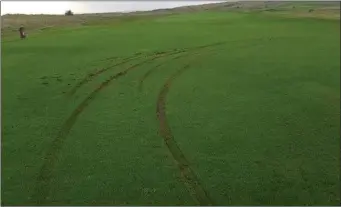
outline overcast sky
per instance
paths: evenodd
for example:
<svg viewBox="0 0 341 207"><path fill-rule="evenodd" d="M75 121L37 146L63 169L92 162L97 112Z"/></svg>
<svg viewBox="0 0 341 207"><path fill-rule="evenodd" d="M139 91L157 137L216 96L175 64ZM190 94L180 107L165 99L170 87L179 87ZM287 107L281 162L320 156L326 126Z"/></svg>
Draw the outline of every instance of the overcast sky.
<svg viewBox="0 0 341 207"><path fill-rule="evenodd" d="M33 14L64 14L66 10L70 9L75 13L92 13L115 12L119 12L140 11L157 9L162 8L171 8L181 6L190 5L194 5L211 3L220 2L219 1L173 1L161 0L159 1L1 1L1 15L10 13Z"/></svg>

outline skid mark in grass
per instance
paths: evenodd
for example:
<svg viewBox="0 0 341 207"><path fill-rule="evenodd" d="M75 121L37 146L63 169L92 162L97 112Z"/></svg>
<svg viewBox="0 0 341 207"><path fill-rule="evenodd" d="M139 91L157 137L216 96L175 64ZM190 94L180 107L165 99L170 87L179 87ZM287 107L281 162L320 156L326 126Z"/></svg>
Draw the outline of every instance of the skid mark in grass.
<svg viewBox="0 0 341 207"><path fill-rule="evenodd" d="M176 54L181 53L194 51L207 48L212 47L218 46L227 43L225 42L216 42L218 43L214 43L200 46L186 48L184 49L172 49L164 51L157 51L146 53L135 53L134 55L124 58L119 62L115 64L99 70L92 73L90 73L79 82L76 85L68 94L70 96L74 95L80 87L87 83L91 81L96 77L104 72L105 72L116 67L123 65L132 61L142 56L144 56L147 58L152 57L156 55L157 56L164 57L164 56ZM110 57L105 59L101 60L103 61L107 60L113 60L120 59L117 57Z"/></svg>
<svg viewBox="0 0 341 207"><path fill-rule="evenodd" d="M95 73L90 73L79 82L77 83L75 87L72 88L68 95L71 96L75 94L80 87L94 79L97 76L110 69L123 65L132 61L138 58L140 56L134 55L123 59L121 59L123 60L111 66L106 67L94 72Z"/></svg>
<svg viewBox="0 0 341 207"><path fill-rule="evenodd" d="M153 57L156 56L164 56L168 54L169 53L175 53L179 52L175 50L171 50L169 51L162 52L144 53L135 53L134 55L126 57L127 58L122 58L120 62L118 62L115 64L101 69L94 72L90 73L79 82L76 85L69 93L68 95L71 96L75 94L80 87L87 83L91 81L96 77L101 74L109 70L125 64L137 59L142 56L144 56L147 58ZM110 59L115 60L120 59L116 57L113 58L108 58L105 60L109 61Z"/></svg>
<svg viewBox="0 0 341 207"><path fill-rule="evenodd" d="M162 52L154 54L154 56L147 57L147 59L140 62L129 67L122 71L111 76L105 81L103 82L84 99L71 114L67 119L62 126L60 131L47 150L44 160L43 164L39 172L36 182L36 186L35 191L32 197L32 201L37 205L46 205L47 200L50 192L51 185L51 181L53 177L54 168L58 160L59 154L64 144L66 138L69 133L76 122L80 114L83 113L87 106L97 97L98 93L108 86L112 81L117 79L138 67L162 57L167 57L171 55L183 53L183 50L173 50L170 52ZM186 176L193 175L186 173ZM187 168L182 171L186 172Z"/></svg>
<svg viewBox="0 0 341 207"><path fill-rule="evenodd" d="M184 183L188 189L191 195L199 205L203 206L207 206L214 205L213 201L210 197L193 170L192 169L189 162L175 140L171 130L168 123L166 113L166 100L168 92L172 85L173 81L177 78L184 72L190 68L190 64L187 64L172 75L166 81L159 93L157 100L156 108L156 112L157 118L159 122L159 133L163 138L166 145L173 158L178 166ZM216 50L211 50L214 54L220 51ZM198 56L202 56L203 54L198 53Z"/></svg>
<svg viewBox="0 0 341 207"><path fill-rule="evenodd" d="M193 170L192 170L188 161L179 147L173 136L173 135L167 121L166 112L166 97L171 86L173 81L179 76L186 70L190 68L190 64L187 64L173 75L167 79L166 83L165 83L160 92L157 101L157 108L156 110L157 118L159 121L159 129L160 134L164 139L166 145L172 156L176 162L180 170L183 181L193 198L197 201L199 205L213 205L212 201L205 189L203 188Z"/></svg>
<svg viewBox="0 0 341 207"><path fill-rule="evenodd" d="M115 57L110 57L99 61L114 61L120 59L122 59L120 61L115 64L101 69L91 73L88 73L86 77L85 77L79 82L76 85L68 94L70 96L74 95L80 87L87 83L91 81L99 75L109 70L125 64L144 56L145 58L149 58L155 56L155 55L159 55L163 56L168 54L166 53L177 52L176 50L170 50L168 51L160 52L144 53L138 52L140 53L135 53L134 55L123 58Z"/></svg>
<svg viewBox="0 0 341 207"><path fill-rule="evenodd" d="M166 61L155 66L150 69L140 78L138 87L141 92L143 88L143 85L146 79L155 72L163 65L166 65L164 64L181 58L185 58L192 55L200 54L201 51L204 51L199 49L204 49L210 47L218 46L218 44L213 45L213 44L209 46L195 48L192 53L187 53L182 55L176 56L170 59L166 60L164 60ZM214 51L214 49L210 49L212 50L208 50L209 51ZM207 51L207 50L205 51L206 53ZM186 50L185 52L187 52Z"/></svg>
<svg viewBox="0 0 341 207"><path fill-rule="evenodd" d="M166 63L172 61L173 61L180 58L184 57L186 55L180 55L178 56L177 56L167 60L166 61L159 64L153 67L146 72L141 78L139 82L139 86L138 87L141 92L143 85L143 84L146 79L154 72L160 67Z"/></svg>
<svg viewBox="0 0 341 207"><path fill-rule="evenodd" d="M130 71L138 67L168 54L162 54L164 55L155 56L131 66L120 72L113 75L101 84L84 99L72 113L64 123L57 137L53 141L49 148L48 147L47 153L44 158L44 162L39 173L36 183L35 193L32 198L37 205L42 205L46 204L46 199L48 198L50 189L51 181L56 162L57 162L59 153L62 148L66 138L69 133L80 115L90 103L92 101L97 97L98 93L108 86L112 81L121 77L125 75Z"/></svg>

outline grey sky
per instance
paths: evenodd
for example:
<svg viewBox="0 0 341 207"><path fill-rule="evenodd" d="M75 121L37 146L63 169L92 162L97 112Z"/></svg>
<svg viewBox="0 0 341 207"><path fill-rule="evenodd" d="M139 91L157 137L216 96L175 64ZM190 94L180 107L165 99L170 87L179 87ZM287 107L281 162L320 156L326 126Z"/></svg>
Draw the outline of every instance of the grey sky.
<svg viewBox="0 0 341 207"><path fill-rule="evenodd" d="M220 2L218 1L171 1L161 0L159 1L1 1L1 15L9 13L36 14L64 14L65 11L69 9L76 13L92 13L115 12L119 12L140 11L157 9L162 8L171 8L181 6L190 5L194 5L211 3Z"/></svg>

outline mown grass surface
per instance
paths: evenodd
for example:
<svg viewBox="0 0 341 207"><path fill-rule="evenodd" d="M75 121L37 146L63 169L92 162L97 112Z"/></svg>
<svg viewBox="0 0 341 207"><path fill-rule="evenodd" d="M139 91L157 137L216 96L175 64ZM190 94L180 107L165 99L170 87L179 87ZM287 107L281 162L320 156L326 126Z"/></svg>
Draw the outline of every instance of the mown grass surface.
<svg viewBox="0 0 341 207"><path fill-rule="evenodd" d="M215 205L336 205L340 203L340 138L340 107L340 62L339 21L311 19L271 17L259 14L243 13L201 12L201 13L176 15L122 24L118 27L114 24L45 31L25 40L2 43L2 98L3 102L2 173L2 200L4 205L33 205L37 204L72 205L194 205L198 204L184 183L184 179L163 139L160 135L156 111L157 98L166 80L185 65L191 64L173 83L166 98L166 115L175 140L189 162L201 185L208 193ZM69 127L70 131L64 130L65 121L94 90L111 76L151 57L158 57L162 51L195 47L219 42L222 44L189 52L188 56L164 63L146 78L139 89L140 80L147 71L181 53L161 57L123 73L96 93ZM81 80L102 68L112 65L122 60L102 60L109 57L127 57L141 52L136 59L92 77L90 81L78 89L72 97L69 93Z"/></svg>

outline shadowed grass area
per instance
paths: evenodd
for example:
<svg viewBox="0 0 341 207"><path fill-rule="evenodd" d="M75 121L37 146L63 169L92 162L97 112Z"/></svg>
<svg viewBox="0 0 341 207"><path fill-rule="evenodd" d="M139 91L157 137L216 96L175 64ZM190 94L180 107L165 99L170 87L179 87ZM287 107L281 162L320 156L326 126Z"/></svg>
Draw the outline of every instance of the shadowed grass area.
<svg viewBox="0 0 341 207"><path fill-rule="evenodd" d="M116 21L83 26L51 29L37 33L22 41L2 42L2 93L3 97L2 156L2 205L196 205L205 203L217 205L338 205L340 201L340 119L340 61L339 21L318 18L286 17L258 12L239 12L207 11L162 16L121 22L119 27L112 27ZM162 119L157 115L157 109L161 109Z"/></svg>

